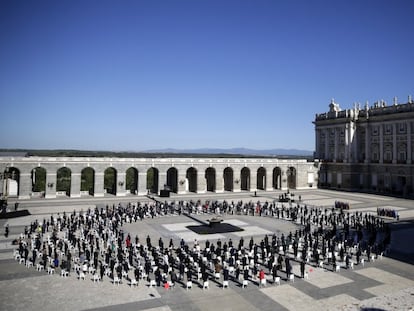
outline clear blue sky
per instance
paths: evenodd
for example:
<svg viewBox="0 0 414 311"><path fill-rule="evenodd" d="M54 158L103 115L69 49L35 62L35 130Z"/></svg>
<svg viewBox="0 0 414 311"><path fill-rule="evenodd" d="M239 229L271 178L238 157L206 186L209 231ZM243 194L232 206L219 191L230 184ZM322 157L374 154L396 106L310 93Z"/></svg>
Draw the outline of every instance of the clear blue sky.
<svg viewBox="0 0 414 311"><path fill-rule="evenodd" d="M200 1L31 1L1 0L0 5L0 148L115 150L144 150L156 148L223 148L242 147L258 149L287 148L314 150L314 128L312 123L316 113L326 112L331 98L335 98L342 108L351 108L354 102L385 100L391 103L394 96L405 103L409 94L414 95L414 1L310 1Z"/></svg>

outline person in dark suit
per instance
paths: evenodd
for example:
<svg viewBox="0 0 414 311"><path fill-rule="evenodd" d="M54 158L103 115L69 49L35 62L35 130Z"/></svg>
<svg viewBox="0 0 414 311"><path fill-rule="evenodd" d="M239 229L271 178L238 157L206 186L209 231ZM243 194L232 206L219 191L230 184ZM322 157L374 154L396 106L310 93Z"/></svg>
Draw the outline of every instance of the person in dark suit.
<svg viewBox="0 0 414 311"><path fill-rule="evenodd" d="M305 262L303 259L300 264L301 277L304 278L305 272Z"/></svg>
<svg viewBox="0 0 414 311"><path fill-rule="evenodd" d="M224 281L228 281L229 279L229 271L227 267L225 269L224 267L223 273L223 277Z"/></svg>

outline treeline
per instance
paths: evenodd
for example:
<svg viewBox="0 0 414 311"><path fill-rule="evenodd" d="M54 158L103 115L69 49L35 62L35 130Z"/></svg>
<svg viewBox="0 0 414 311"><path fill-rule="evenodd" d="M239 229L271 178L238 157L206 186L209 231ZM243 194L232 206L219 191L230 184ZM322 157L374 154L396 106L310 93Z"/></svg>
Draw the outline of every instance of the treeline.
<svg viewBox="0 0 414 311"><path fill-rule="evenodd" d="M0 153L6 154L9 153L20 153L26 156L53 157L102 157L125 158L175 158L179 157L198 158L277 158L281 158L285 159L290 158L313 160L313 157L309 156L290 156L286 155L274 156L232 154L222 153L215 154L183 153L158 153L136 152L126 152L104 151L73 150L69 149L50 150L24 149L0 149Z"/></svg>

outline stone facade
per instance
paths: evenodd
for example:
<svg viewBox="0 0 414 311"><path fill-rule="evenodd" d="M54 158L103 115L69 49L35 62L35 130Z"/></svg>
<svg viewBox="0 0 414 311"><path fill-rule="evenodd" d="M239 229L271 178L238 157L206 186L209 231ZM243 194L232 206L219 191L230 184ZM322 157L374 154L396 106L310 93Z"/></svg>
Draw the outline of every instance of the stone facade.
<svg viewBox="0 0 414 311"><path fill-rule="evenodd" d="M280 190L317 187L318 166L314 163L301 159L253 158L121 158L47 157L0 157L0 171L13 172L13 178L18 183L18 199L27 199L34 197L56 198L58 196L66 196L75 197L88 196L101 197L108 193L118 196L135 195L145 195L150 192L158 194L165 189L181 194L191 192L198 193L227 191L231 192L282 189ZM45 175L45 183L41 189L35 189L36 177L40 172ZM82 183L90 174L93 186L86 191L82 189ZM64 190L59 189L64 181L67 185ZM127 174L133 182L127 180ZM112 184L109 188L105 185Z"/></svg>
<svg viewBox="0 0 414 311"><path fill-rule="evenodd" d="M395 195L401 195L407 197L413 197L413 182L414 168L413 164L414 152L413 144L414 134L414 103L410 96L406 104L399 104L395 97L393 105L388 105L383 101L376 102L373 106L369 107L368 102L362 109L358 103L351 109L342 110L332 99L329 112L315 115L315 159L319 159L320 163L319 182L318 186L337 189L356 190Z"/></svg>

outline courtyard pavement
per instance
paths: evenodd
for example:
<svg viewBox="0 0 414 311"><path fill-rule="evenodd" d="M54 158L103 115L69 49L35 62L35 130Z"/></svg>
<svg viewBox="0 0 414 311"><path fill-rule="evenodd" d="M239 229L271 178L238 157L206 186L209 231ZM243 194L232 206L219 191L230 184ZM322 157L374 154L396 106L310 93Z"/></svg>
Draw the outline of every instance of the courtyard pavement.
<svg viewBox="0 0 414 311"><path fill-rule="evenodd" d="M414 310L414 207L414 201L368 194L313 189L295 191L295 197L301 196L303 203L314 206L332 207L336 200L350 203L351 211L376 212L377 207L399 210L400 220L386 219L392 226L391 248L388 254L364 265L356 265L354 270L341 269L338 273L330 269L306 266L310 279L299 279L299 263L293 262L294 282L285 280L283 273L280 286L271 284L260 288L254 279L245 289L236 281L230 281L229 288L222 289L222 280L210 281L210 288L204 291L196 281L189 291L181 283L169 290L159 287L150 288L146 282L142 282L134 289L126 284L114 285L106 277L103 282L95 283L89 278L79 281L73 272L69 278L63 278L58 275L49 275L43 271L39 272L34 268L27 268L13 259L13 252L16 247L12 243L30 222L48 217L52 214L84 210L122 202L151 201L148 197L117 197L40 200L21 201L19 209L28 209L31 215L17 218L0 220L1 231L0 244L0 310L126 310L176 311L182 310L348 310ZM188 225L195 224L194 220L185 216L164 216L124 225L124 230L133 236L138 235L143 242L148 234L156 242L161 236L166 244L171 237L177 247L182 238L191 244L196 238L202 245L207 238L211 241L232 239L236 244L242 236L247 243L252 236L258 244L265 234L286 234L298 227L292 222L265 217L225 215L225 222L241 227L245 231L210 235L199 235L187 229ZM272 201L278 198L280 191L268 192L258 192L256 197L250 192L235 193L188 195L174 195L166 200L194 200L261 201ZM8 238L4 237L4 226L9 223L10 234ZM206 221L211 215L197 215L198 220Z"/></svg>

